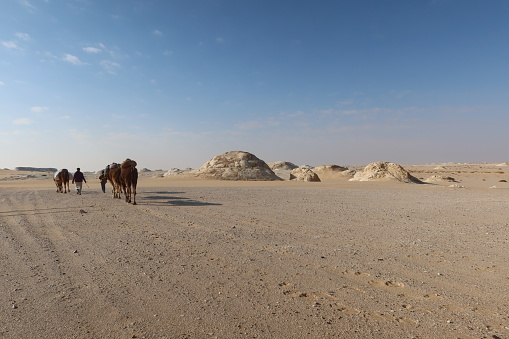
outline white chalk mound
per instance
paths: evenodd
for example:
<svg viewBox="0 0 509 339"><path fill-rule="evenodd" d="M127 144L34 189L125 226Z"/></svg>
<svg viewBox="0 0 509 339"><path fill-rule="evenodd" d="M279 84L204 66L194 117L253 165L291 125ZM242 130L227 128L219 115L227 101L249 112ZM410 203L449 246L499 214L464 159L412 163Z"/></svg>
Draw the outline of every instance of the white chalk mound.
<svg viewBox="0 0 509 339"><path fill-rule="evenodd" d="M447 176L434 175L424 180L426 182L454 182L456 181L453 177Z"/></svg>
<svg viewBox="0 0 509 339"><path fill-rule="evenodd" d="M298 166L290 162L278 161L279 162L274 162L266 164L274 171L279 170L292 170L296 168L298 168Z"/></svg>
<svg viewBox="0 0 509 339"><path fill-rule="evenodd" d="M191 172L198 177L223 180L242 180L265 181L283 180L275 174L263 160L261 160L254 155L250 153L242 151L230 151L215 157L206 163L201 167Z"/></svg>
<svg viewBox="0 0 509 339"><path fill-rule="evenodd" d="M301 167L293 169L290 175L290 180L302 181L313 182L319 182L321 181L318 175L315 173L310 169L306 167Z"/></svg>
<svg viewBox="0 0 509 339"><path fill-rule="evenodd" d="M169 170L162 175L164 177L175 176L184 175L188 175L192 174L192 168L187 168L183 170L177 168L173 168Z"/></svg>
<svg viewBox="0 0 509 339"><path fill-rule="evenodd" d="M355 170L349 170L348 168L336 165L323 165L325 166L320 166L313 168L313 172L314 172L322 179L349 179L353 177L356 172Z"/></svg>
<svg viewBox="0 0 509 339"><path fill-rule="evenodd" d="M386 181L393 180L408 183L423 183L418 179L411 175L401 166L393 163L385 162L375 162L366 166L362 172L357 172L354 176L350 181Z"/></svg>

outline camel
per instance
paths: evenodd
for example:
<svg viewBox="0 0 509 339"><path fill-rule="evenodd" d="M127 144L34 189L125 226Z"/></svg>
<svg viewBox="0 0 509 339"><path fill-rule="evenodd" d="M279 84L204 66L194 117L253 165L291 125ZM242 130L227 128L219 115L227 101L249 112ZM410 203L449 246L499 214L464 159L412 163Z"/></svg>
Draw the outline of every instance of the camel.
<svg viewBox="0 0 509 339"><path fill-rule="evenodd" d="M105 174L108 180L112 186L112 190L113 198L121 198L121 189L122 189L120 181L120 165L116 163L112 163L112 164L107 166L105 172Z"/></svg>
<svg viewBox="0 0 509 339"><path fill-rule="evenodd" d="M66 168L56 172L54 176L54 181L56 185L57 189L56 193L57 192L64 193L70 192L69 185L69 180L71 179L71 175Z"/></svg>
<svg viewBox="0 0 509 339"><path fill-rule="evenodd" d="M137 165L135 161L128 159L126 159L122 164L120 171L120 180L123 190L125 197L125 201L129 203L133 202L133 205L136 205L136 191L138 176L138 172L135 166Z"/></svg>

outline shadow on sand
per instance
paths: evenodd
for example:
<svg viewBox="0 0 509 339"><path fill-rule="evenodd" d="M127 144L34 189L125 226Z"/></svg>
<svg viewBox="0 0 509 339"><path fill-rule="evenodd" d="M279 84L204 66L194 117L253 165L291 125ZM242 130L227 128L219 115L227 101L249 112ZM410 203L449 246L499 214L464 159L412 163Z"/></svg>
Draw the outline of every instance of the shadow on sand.
<svg viewBox="0 0 509 339"><path fill-rule="evenodd" d="M137 204L144 205L161 205L184 206L217 206L223 204L204 202L195 200L188 198L176 196L178 194L183 194L186 192L177 192L159 191L157 192L144 192L139 196L144 200L140 200Z"/></svg>

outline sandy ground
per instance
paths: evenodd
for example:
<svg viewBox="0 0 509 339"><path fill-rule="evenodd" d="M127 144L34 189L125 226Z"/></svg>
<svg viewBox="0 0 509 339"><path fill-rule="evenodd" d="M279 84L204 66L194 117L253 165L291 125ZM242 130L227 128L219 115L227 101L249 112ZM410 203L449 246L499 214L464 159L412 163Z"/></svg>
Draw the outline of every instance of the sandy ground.
<svg viewBox="0 0 509 339"><path fill-rule="evenodd" d="M442 182L432 185L329 180L318 183L290 182L231 182L178 178L160 178L146 172L140 179L136 207L102 193L97 179L90 177L82 195L56 193L51 177L38 174L33 178L12 176L29 174L0 169L0 338L11 338L509 338L509 243L508 226L509 184L508 166L501 164L404 165L415 176L424 179L434 174L453 176L457 183Z"/></svg>

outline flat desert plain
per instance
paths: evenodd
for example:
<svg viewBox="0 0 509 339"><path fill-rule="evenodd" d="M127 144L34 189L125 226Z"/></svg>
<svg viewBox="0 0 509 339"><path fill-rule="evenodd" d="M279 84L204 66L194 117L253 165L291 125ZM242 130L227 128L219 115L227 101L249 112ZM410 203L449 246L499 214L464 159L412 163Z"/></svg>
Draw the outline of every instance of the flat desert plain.
<svg viewBox="0 0 509 339"><path fill-rule="evenodd" d="M56 193L51 174L44 178L13 179L20 172L0 170L0 337L5 338L509 338L509 184L509 168L504 164L402 165L414 176L424 179L433 175L452 176L456 181L421 185L396 182L352 182L341 178L317 182L237 182L154 176L149 172L140 176L136 207L101 192L98 180L90 174L82 195Z"/></svg>

